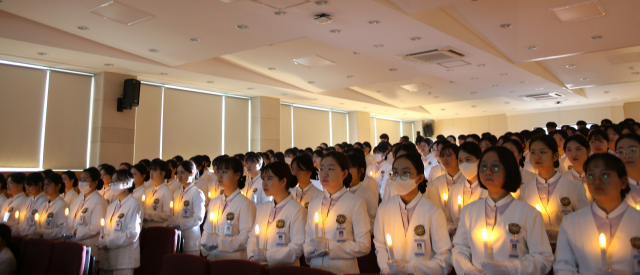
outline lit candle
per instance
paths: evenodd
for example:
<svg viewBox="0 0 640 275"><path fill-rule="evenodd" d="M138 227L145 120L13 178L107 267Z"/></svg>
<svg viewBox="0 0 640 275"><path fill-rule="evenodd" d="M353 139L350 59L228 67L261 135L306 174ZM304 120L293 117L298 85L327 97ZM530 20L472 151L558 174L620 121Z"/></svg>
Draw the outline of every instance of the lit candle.
<svg viewBox="0 0 640 275"><path fill-rule="evenodd" d="M174 208L173 210L174 205L173 201L170 202L170 206L172 217L174 214Z"/></svg>
<svg viewBox="0 0 640 275"><path fill-rule="evenodd" d="M536 208L540 213L541 211L541 209L539 204L536 204Z"/></svg>
<svg viewBox="0 0 640 275"><path fill-rule="evenodd" d="M35 223L35 229L39 229L39 225L38 218L39 220L39 215L37 212L34 217Z"/></svg>
<svg viewBox="0 0 640 275"><path fill-rule="evenodd" d="M216 213L212 212L211 214L210 212L210 221L211 221L214 232L215 234L217 230L216 231L217 225L216 227L217 217Z"/></svg>
<svg viewBox="0 0 640 275"><path fill-rule="evenodd" d="M211 199L212 197L212 196L211 192L208 192L208 198Z"/></svg>
<svg viewBox="0 0 640 275"><path fill-rule="evenodd" d="M373 171L370 171L369 176L373 177Z"/></svg>
<svg viewBox="0 0 640 275"><path fill-rule="evenodd" d="M69 208L65 208L65 216L68 217L69 213Z"/></svg>
<svg viewBox="0 0 640 275"><path fill-rule="evenodd" d="M445 205L447 204L447 200L448 198L447 193L443 193L442 196L444 204Z"/></svg>
<svg viewBox="0 0 640 275"><path fill-rule="evenodd" d="M640 205L636 205L636 209L639 210L640 210Z"/></svg>
<svg viewBox="0 0 640 275"><path fill-rule="evenodd" d="M392 240L389 234L387 232L386 236L386 240L388 248L390 262L394 262L394 257L393 253Z"/></svg>
<svg viewBox="0 0 640 275"><path fill-rule="evenodd" d="M601 250L602 265L602 269L600 270L606 270L606 238L602 232L599 237L599 242Z"/></svg>
<svg viewBox="0 0 640 275"><path fill-rule="evenodd" d="M482 233L482 237L484 245L484 252L485 262L490 260L489 257L489 253L488 234L486 228L483 228Z"/></svg>
<svg viewBox="0 0 640 275"><path fill-rule="evenodd" d="M143 194L142 198L142 202L145 202L145 198L146 198L144 194Z"/></svg>
<svg viewBox="0 0 640 275"><path fill-rule="evenodd" d="M104 237L104 232L105 220L103 217L100 222L102 229L101 227L100 235L100 239L103 239Z"/></svg>
<svg viewBox="0 0 640 275"><path fill-rule="evenodd" d="M460 216L462 205L463 207L463 201L461 196L459 194L458 199L458 215Z"/></svg>
<svg viewBox="0 0 640 275"><path fill-rule="evenodd" d="M256 244L256 248L259 249L259 232L260 234L259 226L260 225L256 224L255 229Z"/></svg>
<svg viewBox="0 0 640 275"><path fill-rule="evenodd" d="M19 211L16 211L15 214L16 222L19 222L19 218L20 214L19 216Z"/></svg>
<svg viewBox="0 0 640 275"><path fill-rule="evenodd" d="M315 235L317 239L319 236L318 228L319 220L319 216L318 212L316 212L314 217L315 225Z"/></svg>

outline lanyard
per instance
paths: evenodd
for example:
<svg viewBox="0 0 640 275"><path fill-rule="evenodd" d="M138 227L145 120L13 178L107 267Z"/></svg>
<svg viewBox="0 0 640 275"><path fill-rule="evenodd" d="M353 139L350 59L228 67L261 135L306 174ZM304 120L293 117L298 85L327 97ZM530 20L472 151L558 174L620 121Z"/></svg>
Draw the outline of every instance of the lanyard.
<svg viewBox="0 0 640 275"><path fill-rule="evenodd" d="M74 220L77 216L77 214L80 209L82 209L86 201L87 197L85 197L82 201L81 205L77 208L74 215Z"/></svg>
<svg viewBox="0 0 640 275"><path fill-rule="evenodd" d="M123 202L118 201L117 205L116 203L116 208L115 208L113 213L112 214L110 218L110 222L112 222L113 217L117 211L118 212L120 210L122 203Z"/></svg>
<svg viewBox="0 0 640 275"><path fill-rule="evenodd" d="M192 187L192 185L190 186L185 189L184 188L180 198L181 201L184 201L183 196L184 198L184 194Z"/></svg>

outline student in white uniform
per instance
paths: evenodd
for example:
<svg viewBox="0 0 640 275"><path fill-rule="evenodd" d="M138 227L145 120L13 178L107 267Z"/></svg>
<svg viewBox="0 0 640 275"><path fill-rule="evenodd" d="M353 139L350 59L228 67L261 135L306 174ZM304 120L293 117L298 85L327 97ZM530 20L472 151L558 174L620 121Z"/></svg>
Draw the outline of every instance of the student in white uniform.
<svg viewBox="0 0 640 275"><path fill-rule="evenodd" d="M210 175L203 173L205 172L204 161L201 156L194 156L189 160L196 164L198 172L199 172L199 176L194 184L205 194L205 206L208 206L211 199L219 195L219 193L215 190L210 190L211 182L212 180ZM226 158L229 156L225 155L223 156Z"/></svg>
<svg viewBox="0 0 640 275"><path fill-rule="evenodd" d="M477 174L478 170L478 161L482 154L482 149L478 144L471 142L459 146L458 161L459 169L465 179L464 181L458 181L452 185L448 196L446 211L445 215L447 220L447 225L448 231L451 237L455 236L456 229L458 225L462 208L472 202L480 199L484 199L487 195L487 191L479 186Z"/></svg>
<svg viewBox="0 0 640 275"><path fill-rule="evenodd" d="M205 208L208 204L208 201L222 194L223 194L223 188L219 185L218 178L218 165L219 167L221 161L229 157L230 156L224 155L222 155L217 157L213 160L211 165L213 170L213 173L211 174L212 180L208 187L209 192L205 194L206 199Z"/></svg>
<svg viewBox="0 0 640 275"><path fill-rule="evenodd" d="M536 178L537 174L526 169L524 169L525 160L524 153L524 148L522 144L516 139L508 139L508 138L503 141L503 146L513 152L515 156L519 163L520 171L522 179L522 184ZM519 191L515 193L519 194ZM519 197L513 196L517 198Z"/></svg>
<svg viewBox="0 0 640 275"><path fill-rule="evenodd" d="M25 185L27 193L29 196L25 201L20 211L20 215L17 227L13 232L13 235L27 237L31 237L36 228L36 214L38 214L38 219L41 214L38 210L49 200L43 191L43 184L44 178L40 173L34 172L26 176Z"/></svg>
<svg viewBox="0 0 640 275"><path fill-rule="evenodd" d="M604 131L599 129L594 129L596 130L591 130L588 136L588 140L590 145L591 150L591 154L608 153L615 154L615 152L609 149L609 137Z"/></svg>
<svg viewBox="0 0 640 275"><path fill-rule="evenodd" d="M253 228L260 231L258 235L253 234L249 239L247 245L247 255L249 260L259 263L265 263L270 267L287 265L292 266L300 266L299 258L303 255L303 244L305 240L305 226L307 215L307 211L303 206L296 202L288 191L296 186L291 180L291 168L286 163L276 162L264 167L261 174L263 189L267 195L273 197L273 201L264 202L258 205L256 219Z"/></svg>
<svg viewBox="0 0 640 275"><path fill-rule="evenodd" d="M423 163L424 167L424 175L428 176L430 173L432 168L438 165L439 165L437 158L432 154L430 153L430 149L432 144L430 139L426 138L422 139L418 143L419 150L421 154L421 159Z"/></svg>
<svg viewBox="0 0 640 275"><path fill-rule="evenodd" d="M405 154L410 153L419 153L416 147L412 144L403 144L403 145L396 147L395 151L393 153L394 157L396 158ZM394 196L398 194L397 193L394 186L391 181L389 176L385 184L384 191L384 195L383 193L381 202L382 201L389 199ZM426 193L428 193L430 189L428 186L427 189Z"/></svg>
<svg viewBox="0 0 640 275"><path fill-rule="evenodd" d="M260 176L261 170L263 164L262 157L254 152L250 152L245 155L245 161L247 173L245 187L241 189L241 193L246 197L257 205L263 202L270 201L269 197L265 195L264 191L262 189L262 180Z"/></svg>
<svg viewBox="0 0 640 275"><path fill-rule="evenodd" d="M133 176L134 184L133 182L134 188L132 195L137 201L141 203L144 210L144 201L146 200L145 190L144 183L144 179L148 172L148 170L146 166L142 164L137 164L132 167L131 171ZM143 200L143 196L144 198L145 200Z"/></svg>
<svg viewBox="0 0 640 275"><path fill-rule="evenodd" d="M78 186L81 192L79 196L71 203L67 224L67 229L65 233L65 239L76 242L91 248L91 252L95 257L96 264L94 270L97 270L100 265L102 250L97 249L97 244L102 227L101 221L105 216L108 204L96 189L100 178L100 171L94 167L84 169L79 179Z"/></svg>
<svg viewBox="0 0 640 275"><path fill-rule="evenodd" d="M460 221L456 234L453 240L452 263L457 274L502 274L543 275L548 273L551 268L554 258L547 236L542 215L533 207L512 197L510 192L515 192L520 184L521 180L517 162L512 152L503 147L491 147L484 152L479 161L478 175L481 188L487 189L488 194L486 198L473 202L462 209ZM483 239L483 231L487 233L487 242L485 247Z"/></svg>
<svg viewBox="0 0 640 275"><path fill-rule="evenodd" d="M517 139L522 144L524 151L523 155L525 158L523 169L535 173L537 173L531 162L529 149L530 145L528 138L523 135L523 134L519 133L515 133L511 135L512 140L513 139Z"/></svg>
<svg viewBox="0 0 640 275"><path fill-rule="evenodd" d="M212 261L216 260L233 259L248 259L247 254L247 242L249 238L254 236L252 227L255 221L256 211L256 205L239 192L244 186L246 178L243 175L243 170L242 162L236 158L229 157L221 161L218 166L218 182L224 193L216 198L212 199L208 209L209 216L204 226L204 231L200 240L201 250L202 254Z"/></svg>
<svg viewBox="0 0 640 275"><path fill-rule="evenodd" d="M371 247L370 223L365 200L350 193L344 186L352 181L349 171L349 161L344 154L336 152L330 152L324 155L321 165L320 172L321 182L325 190L323 196L317 197L310 202L305 229L306 234L304 246L305 259L310 266L338 274L350 274L359 273L357 258L369 254ZM318 213L317 231L315 219L316 213Z"/></svg>
<svg viewBox="0 0 640 275"><path fill-rule="evenodd" d="M7 182L5 176L2 174L0 174L0 208L4 202L9 198L11 197L11 195L7 193Z"/></svg>
<svg viewBox="0 0 640 275"><path fill-rule="evenodd" d="M314 186L311 179L318 179L318 171L314 165L312 158L305 154L302 154L293 159L291 166L292 176L289 181L294 187L289 190L294 200L301 204L306 209L307 209L311 200L316 197L323 195L323 191Z"/></svg>
<svg viewBox="0 0 640 275"><path fill-rule="evenodd" d="M139 267L140 263L140 254L139 237L141 230L141 222L142 205L130 195L133 187L133 176L129 170L123 169L117 171L114 176L110 188L115 195L117 199L108 206L105 218L105 224L102 238L98 241L96 246L103 251L100 266L100 275L132 275L135 268Z"/></svg>
<svg viewBox="0 0 640 275"><path fill-rule="evenodd" d="M69 206L65 200L60 195L59 191L64 184L61 175L55 173L51 173L44 179L44 194L48 197L48 201L38 209L38 213L40 213L40 217L37 222L37 227L32 235L34 237L41 237L56 241L61 240L63 232L65 230L67 222L67 216L65 216L65 211Z"/></svg>
<svg viewBox="0 0 640 275"><path fill-rule="evenodd" d="M2 222L12 228L14 232L20 218L16 218L16 212L21 211L22 207L28 200L24 193L24 189L26 178L26 174L19 172L11 174L7 176L7 192L12 195L11 198L7 199L0 207L2 215ZM18 215L22 215L20 212Z"/></svg>
<svg viewBox="0 0 640 275"><path fill-rule="evenodd" d="M175 203L173 217L168 222L167 226L181 230L184 241L183 253L200 256L200 247L199 243L200 237L200 224L203 222L205 213L205 196L203 192L194 185L195 181L198 176L198 172L195 164L191 161L184 161L178 166L176 175L181 187L173 194L173 200Z"/></svg>
<svg viewBox="0 0 640 275"><path fill-rule="evenodd" d="M448 274L451 269L451 244L447 230L445 216L441 209L431 203L423 194L426 190L426 180L423 173L424 168L419 154L409 153L396 158L393 167L392 183L399 194L381 203L374 226L374 241L378 264L381 270L381 274ZM387 236L392 240L392 246L388 247ZM390 257L389 249L393 250L394 258Z"/></svg>
<svg viewBox="0 0 640 275"><path fill-rule="evenodd" d="M362 153L351 153L347 156L350 164L349 170L352 181L346 186L351 193L363 199L366 203L367 210L369 217L371 229L374 226L378 205L379 195L367 187L365 182L366 178L365 175L366 161Z"/></svg>
<svg viewBox="0 0 640 275"><path fill-rule="evenodd" d="M532 138L530 144L531 160L534 166L539 171L536 179L528 181L521 186L519 199L540 210L543 217L547 231L547 234L552 246L554 248L563 216L567 215L589 205L589 201L586 195L586 190L581 182L563 177L554 169L559 165L558 160L558 153L556 140L549 136L543 135Z"/></svg>
<svg viewBox="0 0 640 275"><path fill-rule="evenodd" d="M464 184L465 178L459 170L458 161L459 146L449 143L439 150L441 162L446 171L446 173L436 178L431 182L426 183L430 186L427 196L433 204L441 208L446 213L447 211L444 197L446 194L448 201L455 198L449 198L450 190L451 186L456 183Z"/></svg>
<svg viewBox="0 0 640 275"><path fill-rule="evenodd" d="M319 170L322 158L324 155L323 151L321 150L315 150L312 156L313 163L317 170ZM373 160L372 164L376 162L377 160L375 154L370 154L370 155ZM381 156L380 157L381 159Z"/></svg>
<svg viewBox="0 0 640 275"><path fill-rule="evenodd" d="M108 164L103 164L100 169L101 178L104 184L102 190L100 190L100 194L106 199L108 204L112 202L117 199L116 197L110 189L110 183L112 179L112 177L115 173L116 171L115 167Z"/></svg>
<svg viewBox="0 0 640 275"><path fill-rule="evenodd" d="M78 196L78 192L76 191L78 182L77 176L76 176L75 172L68 170L70 171L66 171L61 174L63 182L63 188L64 193L62 194L61 195L66 203L69 204Z"/></svg>
<svg viewBox="0 0 640 275"><path fill-rule="evenodd" d="M150 176L153 185L145 190L144 215L144 220L143 227L160 226L166 226L168 220L172 215L172 210L170 206L173 197L166 183L167 172L169 169L167 163L161 160L153 160L149 168Z"/></svg>
<svg viewBox="0 0 640 275"><path fill-rule="evenodd" d="M427 175L428 183L427 182L428 187L434 182L436 178L447 173L446 169L442 166L440 151L446 145L451 143L446 140L439 140L435 142L434 143L431 148L431 154L436 158L437 162L437 164L436 164L432 167L429 175Z"/></svg>
<svg viewBox="0 0 640 275"><path fill-rule="evenodd" d="M593 199L590 193L586 184L586 180L585 175L583 168L583 164L587 159L590 154L590 146L587 140L584 136L578 135L573 135L565 140L563 147L568 160L570 164L567 171L562 174L562 176L573 180L581 182L585 186L587 198L588 198L589 202L593 202Z"/></svg>
<svg viewBox="0 0 640 275"><path fill-rule="evenodd" d="M366 141L362 143L363 145L362 151L363 149L363 152L364 150L367 167L377 162L375 156L372 151L373 148L371 144L367 141ZM321 162L318 162L318 167L320 163Z"/></svg>
<svg viewBox="0 0 640 275"><path fill-rule="evenodd" d="M388 176L391 170L391 165L384 161L383 157L386 152L387 148L385 144L380 144L374 148L374 156L377 162L367 167L366 174L375 180L378 186L379 194L384 194L384 187L388 178Z"/></svg>
<svg viewBox="0 0 640 275"><path fill-rule="evenodd" d="M607 134L609 138L609 151L615 151L615 145L617 141L622 134L622 129L619 125L613 124L602 128Z"/></svg>
<svg viewBox="0 0 640 275"><path fill-rule="evenodd" d="M170 190L171 194L174 194L177 189L183 187L177 179L177 170L179 163L175 160L172 159L167 161L167 163L171 172L167 184Z"/></svg>
<svg viewBox="0 0 640 275"><path fill-rule="evenodd" d="M636 274L638 270L638 265L640 242L640 213L624 202L629 191L628 180L623 160L609 154L593 154L584 164L587 177L587 185L595 201L590 207L586 207L564 218L561 225L556 252L556 261L553 267L556 274L610 275L627 274ZM601 240L602 236L605 246L606 256L601 254Z"/></svg>
<svg viewBox="0 0 640 275"><path fill-rule="evenodd" d="M628 177L628 184L630 188L630 191L626 198L627 203L640 211L640 187L638 183L640 179L640 158L638 158L638 151L640 148L640 136L633 134L626 134L628 135L623 135L618 138L616 144L616 151L617 157L621 159L625 165Z"/></svg>
<svg viewBox="0 0 640 275"><path fill-rule="evenodd" d="M553 131L552 136L556 141L557 145L558 143L559 161L560 165L557 169L558 172L562 174L567 171L568 171L568 167L572 164L568 161L568 156L567 156L565 151L564 150L564 145L566 141L567 138L568 140L568 134L563 130L555 130L557 131Z"/></svg>

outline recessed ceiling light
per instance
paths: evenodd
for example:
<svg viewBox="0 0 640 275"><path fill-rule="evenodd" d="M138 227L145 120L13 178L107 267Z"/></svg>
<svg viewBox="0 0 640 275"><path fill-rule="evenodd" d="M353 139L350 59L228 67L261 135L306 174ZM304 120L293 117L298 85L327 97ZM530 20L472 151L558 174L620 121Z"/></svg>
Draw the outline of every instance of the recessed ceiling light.
<svg viewBox="0 0 640 275"><path fill-rule="evenodd" d="M396 68L391 68L388 70L393 72L397 70Z"/></svg>
<svg viewBox="0 0 640 275"><path fill-rule="evenodd" d="M494 85L491 86L493 87L498 87L498 85L496 84Z"/></svg>
<svg viewBox="0 0 640 275"><path fill-rule="evenodd" d="M207 83L211 84L215 82L213 81L207 81Z"/></svg>
<svg viewBox="0 0 640 275"><path fill-rule="evenodd" d="M473 78L470 79L472 80L477 80L478 78L477 77L473 77Z"/></svg>
<svg viewBox="0 0 640 275"><path fill-rule="evenodd" d="M277 15L281 16L279 15L284 15L287 13L284 11L277 11L273 14Z"/></svg>
<svg viewBox="0 0 640 275"><path fill-rule="evenodd" d="M445 70L448 72L455 71L453 69L449 69Z"/></svg>
<svg viewBox="0 0 640 275"><path fill-rule="evenodd" d="M474 108L478 107L475 105L470 106L473 108Z"/></svg>
<svg viewBox="0 0 640 275"><path fill-rule="evenodd" d="M522 81L519 83L524 84L528 83L528 81Z"/></svg>
<svg viewBox="0 0 640 275"><path fill-rule="evenodd" d="M288 94L286 93L281 94L284 96L288 96Z"/></svg>
<svg viewBox="0 0 640 275"><path fill-rule="evenodd" d="M602 36L598 35L596 36L592 36L591 39L593 40L597 40L602 39Z"/></svg>
<svg viewBox="0 0 640 275"><path fill-rule="evenodd" d="M510 91L511 93L515 93L517 91Z"/></svg>
<svg viewBox="0 0 640 275"><path fill-rule="evenodd" d="M606 94L610 93L610 91L604 91L605 95Z"/></svg>
<svg viewBox="0 0 640 275"><path fill-rule="evenodd" d="M591 79L588 78L581 78L581 81L587 81Z"/></svg>
<svg viewBox="0 0 640 275"><path fill-rule="evenodd" d="M417 41L421 40L421 37L413 37L409 39L413 41Z"/></svg>
<svg viewBox="0 0 640 275"><path fill-rule="evenodd" d="M473 91L469 93L473 94L477 94L477 92Z"/></svg>
<svg viewBox="0 0 640 275"><path fill-rule="evenodd" d="M345 76L348 78L353 78L353 75L347 75L349 76Z"/></svg>
<svg viewBox="0 0 640 275"><path fill-rule="evenodd" d="M269 67L268 70L275 70L277 69L273 67Z"/></svg>
<svg viewBox="0 0 640 275"><path fill-rule="evenodd" d="M441 109L441 111L445 111L447 109Z"/></svg>
<svg viewBox="0 0 640 275"><path fill-rule="evenodd" d="M506 104L510 104L510 102L503 102Z"/></svg>
<svg viewBox="0 0 640 275"><path fill-rule="evenodd" d="M334 30L330 30L331 33L336 34L341 32L341 30L335 29Z"/></svg>
<svg viewBox="0 0 640 275"><path fill-rule="evenodd" d="M381 48L385 46L382 44L377 44L373 46L376 48Z"/></svg>
<svg viewBox="0 0 640 275"><path fill-rule="evenodd" d="M635 75L639 75L640 73L640 72L633 72L630 74Z"/></svg>
<svg viewBox="0 0 640 275"><path fill-rule="evenodd" d="M436 97L436 99L440 97L438 96L434 96L435 99Z"/></svg>
<svg viewBox="0 0 640 275"><path fill-rule="evenodd" d="M165 73L160 73L160 75L161 75L165 76L169 74Z"/></svg>
<svg viewBox="0 0 640 275"><path fill-rule="evenodd" d="M315 4L320 6L324 6L324 5L328 4L328 1L315 1Z"/></svg>
<svg viewBox="0 0 640 275"><path fill-rule="evenodd" d="M537 48L537 46L529 46L527 47L526 48L526 49L531 50L536 50Z"/></svg>
<svg viewBox="0 0 640 275"><path fill-rule="evenodd" d="M536 88L536 90L543 90L545 88L541 87L540 88Z"/></svg>
<svg viewBox="0 0 640 275"><path fill-rule="evenodd" d="M405 100L401 100L401 102L405 102Z"/></svg>
<svg viewBox="0 0 640 275"><path fill-rule="evenodd" d="M314 84L316 82L312 81L308 81L308 84Z"/></svg>
<svg viewBox="0 0 640 275"><path fill-rule="evenodd" d="M43 56L47 56L48 54L49 53L40 52L36 54Z"/></svg>
<svg viewBox="0 0 640 275"><path fill-rule="evenodd" d="M253 90L255 88L250 87L246 89L250 90Z"/></svg>
<svg viewBox="0 0 640 275"><path fill-rule="evenodd" d="M198 42L201 40L198 38L190 38L189 40L193 42Z"/></svg>
<svg viewBox="0 0 640 275"><path fill-rule="evenodd" d="M76 27L80 30L86 31L84 30L89 30L89 28L85 26L80 26Z"/></svg>
<svg viewBox="0 0 640 275"><path fill-rule="evenodd" d="M371 25L376 25L380 23L378 20L374 20L367 22Z"/></svg>
<svg viewBox="0 0 640 275"><path fill-rule="evenodd" d="M569 68L573 68L577 67L573 64L570 64L565 67Z"/></svg>
<svg viewBox="0 0 640 275"><path fill-rule="evenodd" d="M316 101L319 99L315 98L312 100Z"/></svg>
<svg viewBox="0 0 640 275"><path fill-rule="evenodd" d="M236 25L236 28L239 29L243 30L248 28L248 26L244 25Z"/></svg>
<svg viewBox="0 0 640 275"><path fill-rule="evenodd" d="M156 49L149 49L149 51L153 53L157 53L159 51Z"/></svg>
<svg viewBox="0 0 640 275"><path fill-rule="evenodd" d="M481 64L477 65L477 67L483 67L486 65L484 64Z"/></svg>
<svg viewBox="0 0 640 275"><path fill-rule="evenodd" d="M383 91L377 91L377 93L381 93Z"/></svg>
<svg viewBox="0 0 640 275"><path fill-rule="evenodd" d="M357 52L352 52L353 55L358 55L361 53Z"/></svg>
<svg viewBox="0 0 640 275"><path fill-rule="evenodd" d="M115 65L108 63L104 64L104 66L110 67Z"/></svg>
<svg viewBox="0 0 640 275"><path fill-rule="evenodd" d="M500 27L503 28L509 28L513 25L506 23L508 24L501 24Z"/></svg>
<svg viewBox="0 0 640 275"><path fill-rule="evenodd" d="M506 76L507 74L508 73L504 73L500 74L500 76Z"/></svg>
<svg viewBox="0 0 640 275"><path fill-rule="evenodd" d="M457 82L453 81L450 81L451 84L455 84Z"/></svg>

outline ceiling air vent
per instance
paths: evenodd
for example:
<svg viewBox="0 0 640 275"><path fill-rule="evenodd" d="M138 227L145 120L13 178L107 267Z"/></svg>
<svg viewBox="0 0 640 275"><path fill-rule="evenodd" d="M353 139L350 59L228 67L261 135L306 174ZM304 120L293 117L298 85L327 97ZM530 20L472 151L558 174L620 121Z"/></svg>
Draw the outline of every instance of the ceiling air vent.
<svg viewBox="0 0 640 275"><path fill-rule="evenodd" d="M557 99L563 97L564 97L564 95L557 92L549 92L551 93L546 93L529 95L521 96L523 99L531 101L540 101Z"/></svg>
<svg viewBox="0 0 640 275"><path fill-rule="evenodd" d="M443 48L434 49L412 53L405 54L397 56L399 57L425 64L436 63L444 62L458 59L470 56L450 47L445 47Z"/></svg>

